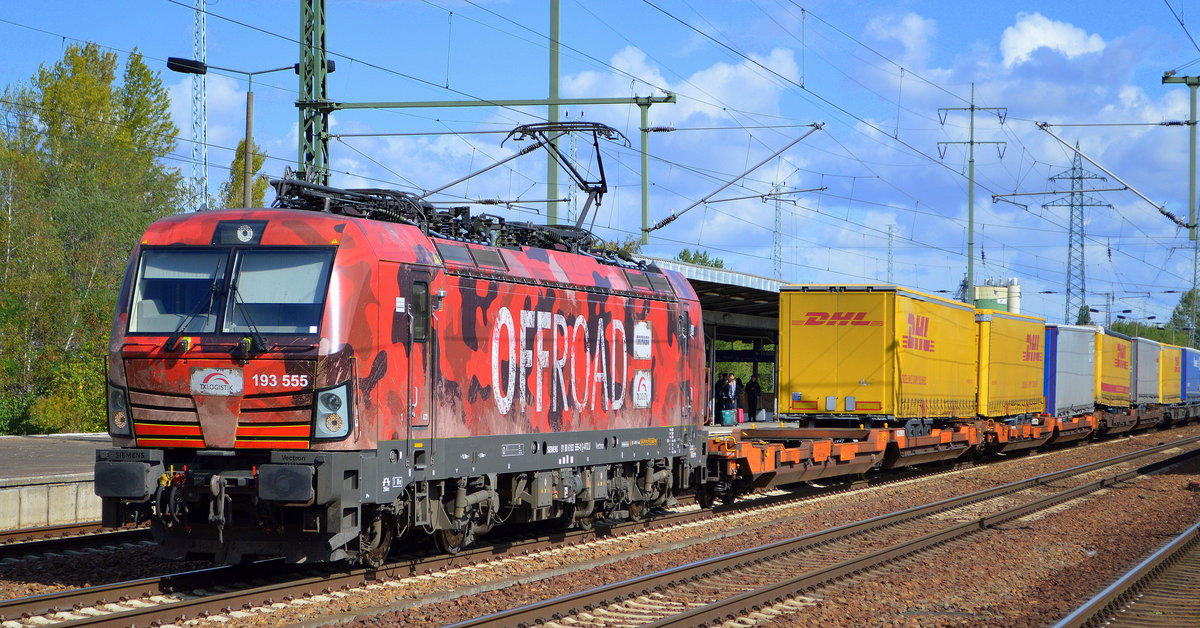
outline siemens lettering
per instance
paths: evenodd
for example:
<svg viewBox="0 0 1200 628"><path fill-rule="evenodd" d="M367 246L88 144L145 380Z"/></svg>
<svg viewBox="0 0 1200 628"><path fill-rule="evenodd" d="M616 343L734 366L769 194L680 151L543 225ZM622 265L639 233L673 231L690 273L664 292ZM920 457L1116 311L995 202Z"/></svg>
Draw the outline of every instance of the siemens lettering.
<svg viewBox="0 0 1200 628"><path fill-rule="evenodd" d="M618 410L623 406L629 373L629 354L624 323L620 320L601 317L593 321L584 316L521 309L516 319L508 307L500 307L497 313L491 335L491 368L493 396L500 414L506 414L512 409L515 399L521 412L531 405L539 412L545 409L547 393L551 412L561 409Z"/></svg>

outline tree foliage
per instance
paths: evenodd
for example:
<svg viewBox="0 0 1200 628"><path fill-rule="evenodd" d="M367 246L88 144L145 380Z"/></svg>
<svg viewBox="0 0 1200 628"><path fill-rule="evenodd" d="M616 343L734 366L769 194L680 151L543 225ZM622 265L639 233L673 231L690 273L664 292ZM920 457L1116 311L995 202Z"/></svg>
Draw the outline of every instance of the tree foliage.
<svg viewBox="0 0 1200 628"><path fill-rule="evenodd" d="M698 265L719 268L725 268L724 263L722 259L712 256L706 251L698 250L694 251L684 248L676 255L675 259L682 262Z"/></svg>
<svg viewBox="0 0 1200 628"><path fill-rule="evenodd" d="M1200 306L1196 290L1187 290L1182 294L1179 302L1174 309L1170 318L1166 324L1166 328L1177 333L1178 339L1182 342L1185 337L1187 346L1200 347Z"/></svg>
<svg viewBox="0 0 1200 628"><path fill-rule="evenodd" d="M0 324L0 432L15 432L102 429L104 424L104 363L112 314L125 265L134 244L148 223L172 212L182 198L179 173L161 162L175 148L177 131L168 114L169 99L156 72L152 72L135 50L120 68L117 55L90 44L69 46L56 64L41 66L27 84L6 86L0 113Z"/></svg>
<svg viewBox="0 0 1200 628"><path fill-rule="evenodd" d="M240 208L244 206L244 191L245 138L238 143L230 169L229 177L219 190L221 208ZM265 203L265 195L269 184L268 177L264 174L259 174L259 170L263 167L266 157L259 146L253 143L251 168L252 178L251 207L263 207Z"/></svg>
<svg viewBox="0 0 1200 628"><path fill-rule="evenodd" d="M1076 325L1092 325L1093 323L1090 310L1087 304L1081 306L1075 322Z"/></svg>

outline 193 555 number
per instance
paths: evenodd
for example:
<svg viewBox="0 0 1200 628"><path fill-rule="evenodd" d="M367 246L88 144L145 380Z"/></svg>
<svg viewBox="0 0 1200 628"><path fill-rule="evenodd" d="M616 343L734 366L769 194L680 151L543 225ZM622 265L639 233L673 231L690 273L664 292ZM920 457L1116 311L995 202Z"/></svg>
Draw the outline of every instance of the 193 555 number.
<svg viewBox="0 0 1200 628"><path fill-rule="evenodd" d="M251 377L255 385L261 387L268 388L281 386L287 388L303 388L309 385L309 375L301 375L285 374L281 377L274 374L256 374Z"/></svg>

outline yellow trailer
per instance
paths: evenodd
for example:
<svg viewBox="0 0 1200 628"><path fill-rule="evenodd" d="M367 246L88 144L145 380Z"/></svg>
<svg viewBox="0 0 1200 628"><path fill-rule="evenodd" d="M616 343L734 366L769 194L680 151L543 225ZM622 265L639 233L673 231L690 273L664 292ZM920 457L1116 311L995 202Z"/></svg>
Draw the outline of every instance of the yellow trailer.
<svg viewBox="0 0 1200 628"><path fill-rule="evenodd" d="M983 417L996 418L1042 413L1045 409L1044 385L1045 371L1045 320L1037 317L992 310L981 309L976 311L979 336L978 414Z"/></svg>
<svg viewBox="0 0 1200 628"><path fill-rule="evenodd" d="M977 359L975 311L970 305L896 286L846 285L784 285L780 295L780 324L778 406L782 414L807 416L826 415L913 418L967 418L976 416Z"/></svg>
<svg viewBox="0 0 1200 628"><path fill-rule="evenodd" d="M1161 348L1159 377L1160 397L1163 404L1174 404L1181 402L1182 380L1182 347L1171 345L1164 343Z"/></svg>
<svg viewBox="0 0 1200 628"><path fill-rule="evenodd" d="M1131 341L1128 337L1105 330L1099 336L1100 341L1096 343L1096 374L1095 391L1097 403L1105 406L1126 408L1130 406L1131 361L1132 357Z"/></svg>

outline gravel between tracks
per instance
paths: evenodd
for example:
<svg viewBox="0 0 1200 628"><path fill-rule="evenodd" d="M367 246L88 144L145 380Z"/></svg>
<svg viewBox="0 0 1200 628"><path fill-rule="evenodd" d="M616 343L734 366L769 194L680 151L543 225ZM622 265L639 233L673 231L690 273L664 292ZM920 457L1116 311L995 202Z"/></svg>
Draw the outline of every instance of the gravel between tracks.
<svg viewBox="0 0 1200 628"><path fill-rule="evenodd" d="M917 479L881 487L853 491L796 504L724 516L700 523L599 541L422 576L393 580L346 592L337 592L253 611L233 613L202 623L229 626L272 626L297 623L313 626L327 624L437 626L556 596L791 537L1028 477L1114 456L1162 442L1200 434L1200 426L1191 426L1167 432L1111 441L1101 446L1066 449L960 471L930 479ZM204 567L208 563L170 563L155 559L151 547L140 546L0 564L0 596L11 598ZM1115 573L1146 551L1121 543L1126 560L1109 569L1102 546L1095 548L1062 576L1073 583L1090 574ZM1165 494L1151 493L1141 500L1145 512L1168 514ZM894 625L930 625L937 612L904 616L906 606ZM994 553L999 557L1033 545L1022 545L1012 530ZM949 586L962 586L950 575L956 567L947 567L940 576ZM992 617L1013 617L1017 624L1027 621L995 609L981 609ZM1140 537L1152 546L1159 538ZM882 625L878 621L865 620L865 625ZM1046 591L1063 597L1053 586ZM1070 521L1072 510L1062 515ZM853 597L861 603L870 598ZM829 610L837 616L836 604Z"/></svg>
<svg viewBox="0 0 1200 628"><path fill-rule="evenodd" d="M1200 463L1192 461L1170 472L1143 477L1072 503L1045 516L1032 516L1015 520L864 576L847 579L829 588L808 594L814 603L798 613L781 617L778 625L796 625L797 618L810 625L909 626L1043 626L1062 618L1128 569L1200 519L1200 493L1195 490L1200 478ZM963 551L963 544L970 544L970 551Z"/></svg>
<svg viewBox="0 0 1200 628"><path fill-rule="evenodd" d="M270 626L298 623L309 626L350 623L354 625L439 626L703 559L726 554L760 544L780 540L1021 479L1104 459L1159 443L1200 434L1200 425L1113 441L1102 446L1059 450L1050 454L1023 457L927 479L921 479L843 493L798 504L729 515L696 524L591 543L434 574L379 583L368 588L322 596L305 604L276 605L273 609L232 614L218 619L226 626ZM1148 499L1145 506L1152 511L1171 511L1154 499ZM924 625L928 617L922 617L908 623ZM1126 563L1135 561L1138 554L1128 554ZM1005 548L996 552L1017 555ZM879 625L867 619L865 625ZM845 617L832 624L845 623Z"/></svg>

